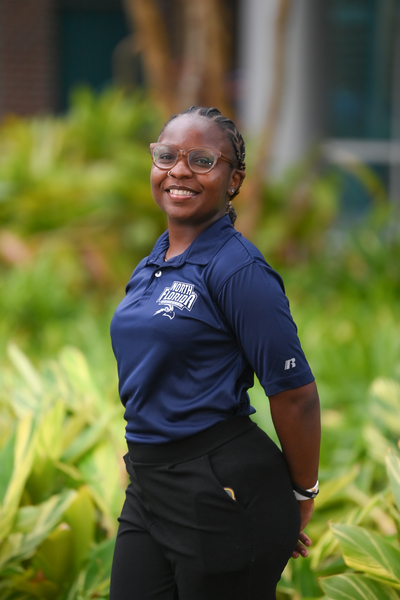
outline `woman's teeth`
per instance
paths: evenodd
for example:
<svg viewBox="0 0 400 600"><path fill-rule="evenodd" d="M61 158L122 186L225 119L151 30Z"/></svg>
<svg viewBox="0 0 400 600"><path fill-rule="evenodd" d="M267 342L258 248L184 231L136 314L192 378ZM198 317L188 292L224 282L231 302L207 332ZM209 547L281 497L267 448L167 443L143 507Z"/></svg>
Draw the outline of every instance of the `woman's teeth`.
<svg viewBox="0 0 400 600"><path fill-rule="evenodd" d="M193 196L196 194L193 191L185 189L170 189L168 190L171 195L178 196Z"/></svg>

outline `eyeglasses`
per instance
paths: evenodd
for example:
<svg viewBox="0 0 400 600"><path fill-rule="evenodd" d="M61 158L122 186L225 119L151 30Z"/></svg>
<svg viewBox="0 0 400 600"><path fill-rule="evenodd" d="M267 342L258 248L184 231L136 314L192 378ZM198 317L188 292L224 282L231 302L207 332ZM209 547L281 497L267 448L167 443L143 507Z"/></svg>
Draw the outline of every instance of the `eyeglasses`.
<svg viewBox="0 0 400 600"><path fill-rule="evenodd" d="M175 166L181 156L187 157L187 163L192 172L204 174L210 172L215 166L219 158L235 166L234 162L222 155L221 152L204 148L194 148L187 151L182 150L173 145L169 145L156 143L150 143L150 152L154 165L160 169L169 170Z"/></svg>

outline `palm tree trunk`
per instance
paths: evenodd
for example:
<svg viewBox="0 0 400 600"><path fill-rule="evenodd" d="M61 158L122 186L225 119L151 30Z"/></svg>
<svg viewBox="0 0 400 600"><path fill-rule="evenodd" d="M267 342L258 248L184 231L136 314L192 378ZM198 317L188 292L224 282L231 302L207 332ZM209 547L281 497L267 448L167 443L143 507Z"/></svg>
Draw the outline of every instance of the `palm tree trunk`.
<svg viewBox="0 0 400 600"><path fill-rule="evenodd" d="M226 28L220 0L181 0L185 23L184 30L185 34L183 58L183 71L179 85L179 90L181 106L183 108L193 105L216 106L222 113L230 116L232 109L227 99L226 88L226 75L228 68L228 54L229 38Z"/></svg>
<svg viewBox="0 0 400 600"><path fill-rule="evenodd" d="M134 32L137 46L141 53L148 82L151 91L155 98L166 110L169 115L177 110L177 104L174 92L175 84L171 71L171 56L166 29L162 18L154 0L124 0L125 9Z"/></svg>

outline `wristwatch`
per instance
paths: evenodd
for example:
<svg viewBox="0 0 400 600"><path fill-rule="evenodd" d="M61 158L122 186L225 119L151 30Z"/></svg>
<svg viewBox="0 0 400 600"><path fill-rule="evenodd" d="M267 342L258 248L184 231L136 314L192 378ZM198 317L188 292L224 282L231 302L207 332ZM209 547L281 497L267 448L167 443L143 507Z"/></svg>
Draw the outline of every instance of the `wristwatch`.
<svg viewBox="0 0 400 600"><path fill-rule="evenodd" d="M306 489L305 489L292 482L292 486L294 494L297 500L307 500L315 498L318 494L319 492L319 488L318 479L316 483L312 488Z"/></svg>

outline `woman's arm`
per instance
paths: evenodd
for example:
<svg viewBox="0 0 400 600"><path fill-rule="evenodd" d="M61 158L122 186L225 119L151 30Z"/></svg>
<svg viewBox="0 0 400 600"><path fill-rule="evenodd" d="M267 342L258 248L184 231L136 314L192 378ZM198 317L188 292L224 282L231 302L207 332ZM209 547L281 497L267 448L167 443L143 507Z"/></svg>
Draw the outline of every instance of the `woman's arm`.
<svg viewBox="0 0 400 600"><path fill-rule="evenodd" d="M217 295L217 302L238 341L239 347L255 372L270 401L272 416L290 472L293 482L306 489L314 486L317 480L320 438L320 415L318 395L311 371L305 358L297 334L297 330L290 313L288 300L284 294L283 284L278 275L267 265L260 262L255 262L237 270L226 279ZM230 262L218 261L218 267L213 274L213 285L218 287L227 276L230 268L235 270L237 262L231 248L229 255ZM299 501L301 516L301 529L307 525L313 510L313 500ZM301 532L299 545L293 556L307 556L306 547L312 542ZM291 390L280 392L288 386ZM220 271L222 264L225 270Z"/></svg>
<svg viewBox="0 0 400 600"><path fill-rule="evenodd" d="M318 470L320 443L320 406L316 383L312 382L302 387L282 392L269 397L272 418L290 473L292 481L303 488L308 489L314 486L318 478ZM301 515L301 532L305 527L310 519L314 505L314 500L300 500L299 504ZM298 544L292 557L297 558L300 554L305 557L309 554L303 544L310 546L311 540L302 532Z"/></svg>

